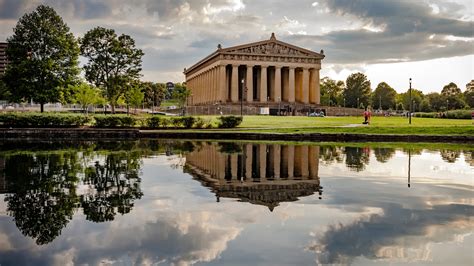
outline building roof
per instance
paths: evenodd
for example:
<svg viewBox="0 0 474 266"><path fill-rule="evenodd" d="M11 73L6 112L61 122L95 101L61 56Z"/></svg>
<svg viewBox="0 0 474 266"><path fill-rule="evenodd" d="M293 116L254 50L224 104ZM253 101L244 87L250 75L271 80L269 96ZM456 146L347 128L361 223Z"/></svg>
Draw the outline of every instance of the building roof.
<svg viewBox="0 0 474 266"><path fill-rule="evenodd" d="M217 50L208 56L198 62L192 66L184 70L184 74L188 74L200 66L217 57L220 55L228 54L230 55L234 54L249 55L283 55L291 57L302 58L308 58L321 59L325 58L323 50L319 53L306 49L287 43L277 40L273 32L271 38L267 40L239 45L226 48L222 48L220 44L218 45Z"/></svg>

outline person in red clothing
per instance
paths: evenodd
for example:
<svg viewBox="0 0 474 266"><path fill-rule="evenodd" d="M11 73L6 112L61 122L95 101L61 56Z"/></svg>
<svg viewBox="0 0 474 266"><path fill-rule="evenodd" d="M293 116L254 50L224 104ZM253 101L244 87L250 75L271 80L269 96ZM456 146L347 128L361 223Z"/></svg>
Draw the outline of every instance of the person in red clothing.
<svg viewBox="0 0 474 266"><path fill-rule="evenodd" d="M367 108L365 108L364 115L364 120L363 124L368 124L370 123L371 113L369 109Z"/></svg>

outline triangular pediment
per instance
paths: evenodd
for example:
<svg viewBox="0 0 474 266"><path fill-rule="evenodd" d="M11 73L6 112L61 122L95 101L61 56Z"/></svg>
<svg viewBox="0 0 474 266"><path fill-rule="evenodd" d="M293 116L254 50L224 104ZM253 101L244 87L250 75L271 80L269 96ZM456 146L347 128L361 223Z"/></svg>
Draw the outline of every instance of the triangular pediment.
<svg viewBox="0 0 474 266"><path fill-rule="evenodd" d="M292 45L276 40L271 39L259 42L246 44L227 48L221 50L221 53L251 54L260 55L280 55L294 56L311 57L320 59L324 58L324 55L302 48Z"/></svg>

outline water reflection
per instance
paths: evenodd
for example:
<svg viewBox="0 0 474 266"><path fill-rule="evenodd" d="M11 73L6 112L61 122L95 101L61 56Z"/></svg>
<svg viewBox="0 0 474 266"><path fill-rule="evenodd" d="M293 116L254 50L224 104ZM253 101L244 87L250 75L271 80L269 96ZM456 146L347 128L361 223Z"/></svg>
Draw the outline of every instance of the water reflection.
<svg viewBox="0 0 474 266"><path fill-rule="evenodd" d="M234 198L244 202L267 206L271 212L282 202L296 201L300 197L311 195L315 193L322 194L322 188L318 177L319 157L319 146L303 146L268 144L248 144L220 143L217 149L215 144L204 144L197 150L186 155L186 164L184 169L205 186L212 190L218 202L221 197Z"/></svg>
<svg viewBox="0 0 474 266"><path fill-rule="evenodd" d="M167 264L186 265L198 263L215 264L307 265L312 263L365 265L413 262L417 264L429 263L467 265L472 263L474 205L472 195L472 148L431 150L426 148L367 147L361 144L335 145L282 145L271 143L191 142L151 141L124 142L88 142L53 145L32 144L31 149L23 148L22 143L12 144L0 143L0 228L0 265L133 264ZM412 186L407 189L407 177Z"/></svg>

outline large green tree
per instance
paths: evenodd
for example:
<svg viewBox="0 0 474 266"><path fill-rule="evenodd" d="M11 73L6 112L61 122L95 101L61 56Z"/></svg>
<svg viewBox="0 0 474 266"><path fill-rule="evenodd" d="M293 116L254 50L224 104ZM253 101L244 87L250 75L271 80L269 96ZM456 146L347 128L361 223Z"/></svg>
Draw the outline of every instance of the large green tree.
<svg viewBox="0 0 474 266"><path fill-rule="evenodd" d="M377 108L385 110L391 109L389 108L395 109L396 100L396 96L397 94L395 90L385 82L380 82L377 86L372 95L372 101L374 108Z"/></svg>
<svg viewBox="0 0 474 266"><path fill-rule="evenodd" d="M474 80L473 80L466 85L466 89L464 93L463 92L464 100L469 107L474 108Z"/></svg>
<svg viewBox="0 0 474 266"><path fill-rule="evenodd" d="M126 84L138 79L140 77L142 58L144 54L141 49L135 48L135 42L130 36L123 34L118 37L113 29L108 29L101 27L96 27L85 34L81 41L81 54L90 61L84 66L85 76L87 80L103 90L104 94L112 107L112 112L115 112L115 106L119 97L123 94L125 89L130 88Z"/></svg>
<svg viewBox="0 0 474 266"><path fill-rule="evenodd" d="M321 86L320 84L321 92L321 105L332 106L341 105L345 104L343 102L343 90L344 92L345 85L343 81L339 81L333 80L327 77L324 77L321 81Z"/></svg>
<svg viewBox="0 0 474 266"><path fill-rule="evenodd" d="M367 107L370 103L371 89L371 83L363 73L354 73L349 76L346 81L346 87L344 91L344 95L346 106L359 108L363 106Z"/></svg>
<svg viewBox="0 0 474 266"><path fill-rule="evenodd" d="M74 102L79 103L85 114L87 112L89 105L98 104L104 101L103 100L100 94L100 91L94 87L86 83L82 82L74 86L70 86L71 91L75 92L74 93Z"/></svg>
<svg viewBox="0 0 474 266"><path fill-rule="evenodd" d="M461 109L463 108L467 105L464 101L464 96L461 91L461 90L454 82L450 82L450 83L444 86L440 94L444 97L446 101L446 105L448 109Z"/></svg>
<svg viewBox="0 0 474 266"><path fill-rule="evenodd" d="M150 106L154 112L154 106L160 106L162 101L164 100L166 93L166 85L163 83L143 82L141 85L142 90L144 93L144 99L145 103L150 109Z"/></svg>
<svg viewBox="0 0 474 266"><path fill-rule="evenodd" d="M4 78L4 80L11 94L11 100L18 102L32 100L41 105L41 112L43 112L45 103L52 102L56 102L61 100L61 91L70 84L74 83L79 72L78 64L79 48L77 41L66 24L53 8L43 5L39 5L33 12L28 13L21 17L13 30L15 34L7 39L8 45L6 52L9 62Z"/></svg>

